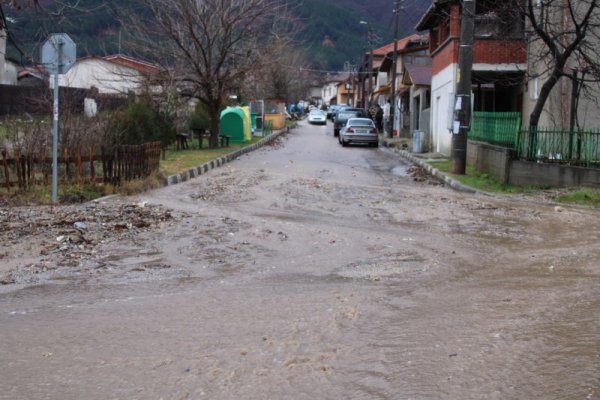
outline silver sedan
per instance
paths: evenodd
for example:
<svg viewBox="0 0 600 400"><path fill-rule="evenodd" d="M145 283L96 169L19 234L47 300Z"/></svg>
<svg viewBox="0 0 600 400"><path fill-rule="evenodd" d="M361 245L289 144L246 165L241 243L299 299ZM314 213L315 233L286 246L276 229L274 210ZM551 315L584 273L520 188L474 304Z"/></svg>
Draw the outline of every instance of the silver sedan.
<svg viewBox="0 0 600 400"><path fill-rule="evenodd" d="M350 143L357 144L367 144L374 147L378 147L379 140L378 131L373 121L368 118L351 118L341 130L338 138L339 142L343 147Z"/></svg>
<svg viewBox="0 0 600 400"><path fill-rule="evenodd" d="M315 110L310 111L309 115L308 116L308 122L312 124L326 124L327 117L325 112L320 110L315 109Z"/></svg>

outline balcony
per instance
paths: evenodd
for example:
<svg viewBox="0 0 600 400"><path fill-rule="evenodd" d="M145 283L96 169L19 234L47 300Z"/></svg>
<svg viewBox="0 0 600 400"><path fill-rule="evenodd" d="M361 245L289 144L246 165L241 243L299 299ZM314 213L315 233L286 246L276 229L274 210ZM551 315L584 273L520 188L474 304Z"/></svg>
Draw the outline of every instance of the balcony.
<svg viewBox="0 0 600 400"><path fill-rule="evenodd" d="M499 39L520 40L524 39L524 21L517 18L509 18L505 15L491 11L484 14L475 15L475 37L479 39Z"/></svg>

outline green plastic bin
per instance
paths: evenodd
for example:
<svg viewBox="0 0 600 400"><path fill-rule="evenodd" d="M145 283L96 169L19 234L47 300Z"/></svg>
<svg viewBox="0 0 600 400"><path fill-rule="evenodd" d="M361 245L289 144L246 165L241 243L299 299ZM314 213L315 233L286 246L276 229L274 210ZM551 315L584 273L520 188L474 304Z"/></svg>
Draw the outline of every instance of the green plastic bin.
<svg viewBox="0 0 600 400"><path fill-rule="evenodd" d="M220 113L220 131L221 135L226 135L230 137L230 142L244 143L246 140L244 125L244 113L242 109L235 107L228 107Z"/></svg>

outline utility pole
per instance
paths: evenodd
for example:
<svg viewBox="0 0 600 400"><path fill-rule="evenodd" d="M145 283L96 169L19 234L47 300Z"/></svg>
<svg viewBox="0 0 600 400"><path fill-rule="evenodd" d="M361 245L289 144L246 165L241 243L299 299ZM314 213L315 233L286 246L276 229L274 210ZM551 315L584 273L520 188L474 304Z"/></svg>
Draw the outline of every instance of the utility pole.
<svg viewBox="0 0 600 400"><path fill-rule="evenodd" d="M466 160L468 131L470 130L471 118L472 67L473 63L474 27L474 19L476 8L476 0L462 0L462 7L459 54L457 77L457 85L452 132L452 149L451 158L452 162L451 169L452 173L464 175L466 171Z"/></svg>
<svg viewBox="0 0 600 400"><path fill-rule="evenodd" d="M395 0L394 7L394 44L392 66L391 96L390 107L390 112L389 133L389 137L393 137L394 124L396 111L396 104L395 94L396 90L397 68L398 46L399 15L400 13L400 0Z"/></svg>
<svg viewBox="0 0 600 400"><path fill-rule="evenodd" d="M368 85L369 85L368 92L368 110L371 106L371 98L373 91L373 79L372 75L373 69L373 54L375 43L375 37L373 29L369 25L368 32L368 42L369 46L368 65L369 80Z"/></svg>

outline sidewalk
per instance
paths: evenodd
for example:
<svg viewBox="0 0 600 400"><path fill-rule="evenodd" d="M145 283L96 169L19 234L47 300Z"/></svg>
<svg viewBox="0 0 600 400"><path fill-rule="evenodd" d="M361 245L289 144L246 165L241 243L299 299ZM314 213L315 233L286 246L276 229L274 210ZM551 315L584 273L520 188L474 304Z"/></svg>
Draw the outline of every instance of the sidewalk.
<svg viewBox="0 0 600 400"><path fill-rule="evenodd" d="M486 193L465 185L452 177L450 175L440 171L428 163L433 160L441 161L442 160L449 160L449 157L442 154L434 152L422 153L412 153L412 139L401 137L387 138L380 135L380 145L388 148L410 162L422 168L445 184L456 190L468 193L488 195Z"/></svg>
<svg viewBox="0 0 600 400"><path fill-rule="evenodd" d="M206 173L211 170L219 167L234 160L242 155L255 150L270 143L283 134L288 132L297 126L288 126L280 130L274 131L269 135L265 136L259 141L253 144L234 151L224 156L207 162L199 166L165 177L163 184L164 186L168 186L181 183Z"/></svg>

